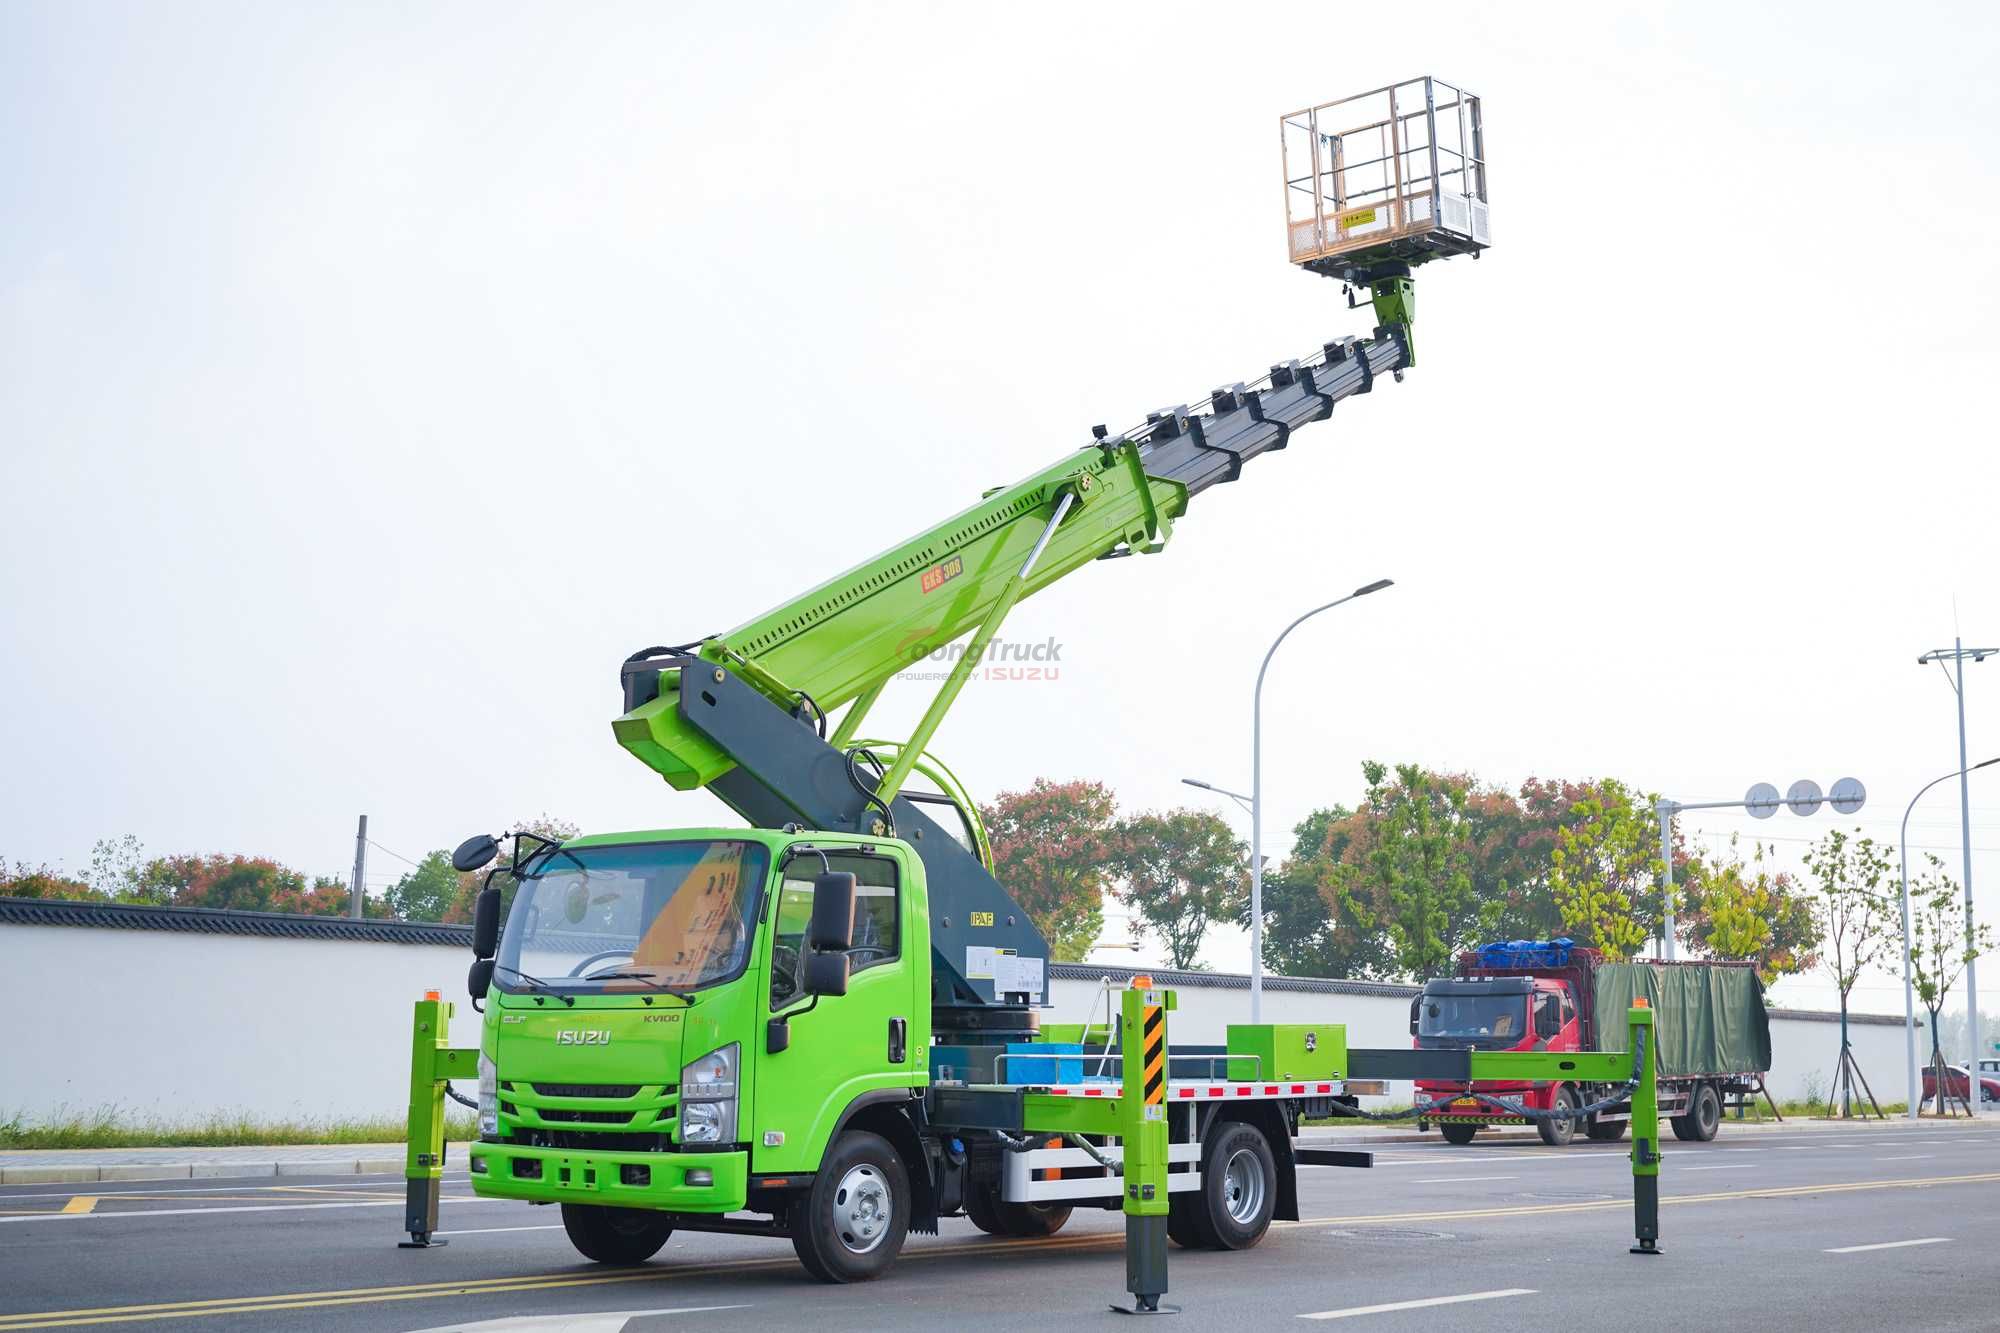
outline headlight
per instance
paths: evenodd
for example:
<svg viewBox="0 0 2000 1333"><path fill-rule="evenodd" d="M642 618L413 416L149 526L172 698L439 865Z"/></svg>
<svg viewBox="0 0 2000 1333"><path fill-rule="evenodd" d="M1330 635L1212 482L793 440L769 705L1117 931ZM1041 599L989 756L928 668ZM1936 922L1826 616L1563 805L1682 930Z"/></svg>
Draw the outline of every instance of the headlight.
<svg viewBox="0 0 2000 1333"><path fill-rule="evenodd" d="M736 1136L740 1044L732 1043L685 1065L680 1074L680 1140L682 1144L735 1142Z"/></svg>
<svg viewBox="0 0 2000 1333"><path fill-rule="evenodd" d="M482 1050L478 1058L478 1132L483 1139L498 1138L499 1122L497 1086L497 1070L495 1062Z"/></svg>

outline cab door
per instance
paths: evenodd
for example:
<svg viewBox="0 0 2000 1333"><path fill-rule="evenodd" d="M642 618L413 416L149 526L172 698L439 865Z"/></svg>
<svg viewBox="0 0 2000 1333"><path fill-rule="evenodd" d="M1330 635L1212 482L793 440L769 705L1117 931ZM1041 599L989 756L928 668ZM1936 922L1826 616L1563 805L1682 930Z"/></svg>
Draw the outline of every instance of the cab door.
<svg viewBox="0 0 2000 1333"><path fill-rule="evenodd" d="M749 1134L753 1173L813 1171L840 1117L853 1101L871 1092L920 1086L929 1053L917 1040L929 1024L919 1023L918 946L906 927L907 871L895 855L828 852L832 869L856 875L857 899L847 994L809 998L803 991L804 940L815 878L823 869L818 855L794 856L783 863L763 937L768 980L755 1047L754 1113ZM772 1052L768 1036L772 1018L784 1019L786 1048Z"/></svg>

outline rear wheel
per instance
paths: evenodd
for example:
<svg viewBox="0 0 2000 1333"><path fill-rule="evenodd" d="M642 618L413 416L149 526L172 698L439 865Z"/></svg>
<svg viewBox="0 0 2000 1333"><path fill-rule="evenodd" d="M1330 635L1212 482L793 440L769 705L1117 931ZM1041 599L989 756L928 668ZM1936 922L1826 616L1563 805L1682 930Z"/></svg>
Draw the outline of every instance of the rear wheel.
<svg viewBox="0 0 2000 1333"><path fill-rule="evenodd" d="M1585 1125L1586 1136L1593 1141L1614 1142L1623 1138L1626 1132L1628 1121L1622 1119L1614 1121L1604 1121L1594 1118Z"/></svg>
<svg viewBox="0 0 2000 1333"><path fill-rule="evenodd" d="M1556 1088L1551 1107L1551 1118L1537 1122L1537 1131L1542 1141L1549 1146L1567 1146L1573 1138L1577 1122L1573 1113L1579 1104L1574 1090L1566 1085Z"/></svg>
<svg viewBox="0 0 2000 1333"><path fill-rule="evenodd" d="M650 1210L564 1203L560 1206L563 1225L572 1244L584 1257L600 1263L623 1266L641 1264L657 1253L672 1233L671 1220L667 1215Z"/></svg>
<svg viewBox="0 0 2000 1333"><path fill-rule="evenodd" d="M1704 1083L1697 1086L1692 1095L1688 1110L1683 1115L1672 1118L1671 1124L1676 1137L1684 1141L1708 1142L1714 1139L1719 1129L1721 1114L1720 1099L1713 1085Z"/></svg>
<svg viewBox="0 0 2000 1333"><path fill-rule="evenodd" d="M871 1280L885 1271L899 1254L907 1234L911 1196L906 1169L895 1148L879 1136L863 1130L844 1133L827 1153L804 1202L804 1207L794 1214L791 1232L795 1250L806 1269L822 1281L837 1283Z"/></svg>
<svg viewBox="0 0 2000 1333"><path fill-rule="evenodd" d="M1479 1128L1476 1124L1444 1122L1439 1125L1440 1131L1446 1141L1452 1144L1462 1146L1472 1142Z"/></svg>
<svg viewBox="0 0 2000 1333"><path fill-rule="evenodd" d="M988 1234L1001 1237L1044 1237L1054 1235L1066 1224L1073 1210L1072 1205L1056 1203L1009 1203L999 1198L999 1188L997 1182L991 1185L973 1185L963 1201L966 1214L976 1227Z"/></svg>
<svg viewBox="0 0 2000 1333"><path fill-rule="evenodd" d="M1262 1132L1253 1125L1237 1122L1220 1124L1204 1148L1201 1188L1182 1197L1189 1199L1182 1232L1190 1233L1200 1248L1243 1251L1256 1245L1267 1231L1275 1209L1277 1192L1277 1171L1273 1153ZM1175 1234L1170 1202L1169 1235Z"/></svg>

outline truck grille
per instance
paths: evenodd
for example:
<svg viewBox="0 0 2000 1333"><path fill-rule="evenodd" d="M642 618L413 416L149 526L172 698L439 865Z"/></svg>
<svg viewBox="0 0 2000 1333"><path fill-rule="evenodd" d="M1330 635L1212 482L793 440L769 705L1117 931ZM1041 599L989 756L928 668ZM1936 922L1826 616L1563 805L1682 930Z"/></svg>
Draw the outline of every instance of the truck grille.
<svg viewBox="0 0 2000 1333"><path fill-rule="evenodd" d="M530 1086L538 1095L580 1098L625 1099L637 1094L640 1085L602 1085L537 1083Z"/></svg>

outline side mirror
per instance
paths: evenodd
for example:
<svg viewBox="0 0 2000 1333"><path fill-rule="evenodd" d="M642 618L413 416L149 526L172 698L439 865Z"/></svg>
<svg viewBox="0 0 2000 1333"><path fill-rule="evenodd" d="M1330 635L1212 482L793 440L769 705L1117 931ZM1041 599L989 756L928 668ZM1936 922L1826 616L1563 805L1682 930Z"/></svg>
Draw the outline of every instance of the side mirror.
<svg viewBox="0 0 2000 1333"><path fill-rule="evenodd" d="M472 947L476 959L491 960L496 952L500 927L500 889L488 886L479 893L475 901Z"/></svg>
<svg viewBox="0 0 2000 1333"><path fill-rule="evenodd" d="M842 953L852 947L857 882L855 874L845 872L825 872L816 877L807 941L809 950L814 953L835 952ZM844 993L844 980L841 990L830 994Z"/></svg>
<svg viewBox="0 0 2000 1333"><path fill-rule="evenodd" d="M490 958L482 958L475 961L468 972L467 983L468 995L476 1001L484 998L489 990L495 966L494 960Z"/></svg>
<svg viewBox="0 0 2000 1333"><path fill-rule="evenodd" d="M1410 1007L1409 1030L1412 1036L1418 1035L1420 1023L1420 1009L1424 998L1421 994L1412 1000Z"/></svg>
<svg viewBox="0 0 2000 1333"><path fill-rule="evenodd" d="M846 952L809 952L805 961L804 991L810 996L845 996L848 988L850 960Z"/></svg>
<svg viewBox="0 0 2000 1333"><path fill-rule="evenodd" d="M462 873L474 871L485 865L499 855L499 848L496 839L490 835L481 834L467 839L456 848L451 859L453 869Z"/></svg>

